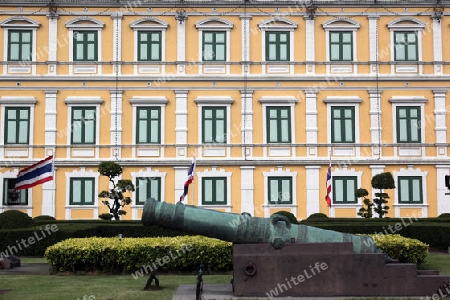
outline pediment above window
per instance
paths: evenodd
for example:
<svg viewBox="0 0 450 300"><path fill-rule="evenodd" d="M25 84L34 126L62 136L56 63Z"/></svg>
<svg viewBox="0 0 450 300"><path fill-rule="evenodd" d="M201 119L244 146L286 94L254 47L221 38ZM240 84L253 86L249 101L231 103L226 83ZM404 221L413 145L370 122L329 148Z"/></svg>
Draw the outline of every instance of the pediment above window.
<svg viewBox="0 0 450 300"><path fill-rule="evenodd" d="M399 30L408 29L422 29L426 27L426 23L420 20L410 17L404 17L393 20L386 25L390 29L401 29Z"/></svg>
<svg viewBox="0 0 450 300"><path fill-rule="evenodd" d="M98 20L91 17L83 16L71 20L65 23L65 24L67 28L79 29L83 29L88 28L88 29L97 28L102 28L106 25L104 23Z"/></svg>
<svg viewBox="0 0 450 300"><path fill-rule="evenodd" d="M40 27L40 23L34 20L24 17L18 16L14 16L0 22L0 26L6 28L36 28Z"/></svg>
<svg viewBox="0 0 450 300"><path fill-rule="evenodd" d="M328 20L322 23L322 27L327 30L331 29L334 30L355 30L360 28L360 23L354 20L343 18L333 18L335 19Z"/></svg>
<svg viewBox="0 0 450 300"><path fill-rule="evenodd" d="M130 27L136 30L137 29L158 29L160 30L167 29L169 25L168 23L158 19L149 17L145 17L137 20L130 23Z"/></svg>
<svg viewBox="0 0 450 300"><path fill-rule="evenodd" d="M205 30L224 29L230 29L234 27L233 23L227 20L220 18L216 17L212 17L202 20L201 20L195 23L196 28L199 29Z"/></svg>
<svg viewBox="0 0 450 300"><path fill-rule="evenodd" d="M279 17L281 18L275 17L277 18L273 18L265 20L259 23L258 26L261 29L290 29L292 30L297 28L298 24L295 22L291 20L284 18Z"/></svg>

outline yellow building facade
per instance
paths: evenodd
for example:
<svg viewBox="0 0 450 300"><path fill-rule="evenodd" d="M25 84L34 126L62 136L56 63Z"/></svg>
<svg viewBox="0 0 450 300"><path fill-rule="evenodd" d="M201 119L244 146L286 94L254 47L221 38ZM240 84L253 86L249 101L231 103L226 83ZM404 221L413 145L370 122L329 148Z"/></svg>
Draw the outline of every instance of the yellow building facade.
<svg viewBox="0 0 450 300"><path fill-rule="evenodd" d="M308 1L127 1L50 1L4 0L0 5L0 57L4 58L0 72L0 192L2 196L0 212L11 209L23 210L31 216L50 215L60 219L96 219L108 210L96 196L109 185L107 178L99 175L97 168L101 161L115 161L123 167L122 179L132 179L136 188L124 219L140 219L145 199L151 197L172 203L179 200L192 158L196 157L195 179L183 203L235 213L247 212L254 216L267 217L279 210L292 212L299 220L319 211L333 217L356 217L362 202L353 195L357 188L367 188L372 199L377 191L370 188L373 175L389 171L394 175L396 189L389 191L389 217L434 217L450 211L450 198L444 179L450 170L448 129L449 121L450 46L445 39L450 35L449 0L423 4L387 1ZM54 181L14 194L14 180L19 170L50 155L54 156ZM331 161L332 205L329 209L325 200L327 171Z"/></svg>

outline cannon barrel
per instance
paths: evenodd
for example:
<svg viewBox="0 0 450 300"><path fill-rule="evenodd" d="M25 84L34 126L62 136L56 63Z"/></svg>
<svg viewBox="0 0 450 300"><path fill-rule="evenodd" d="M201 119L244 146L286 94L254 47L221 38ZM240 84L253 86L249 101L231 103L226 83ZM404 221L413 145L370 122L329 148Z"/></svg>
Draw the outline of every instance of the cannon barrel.
<svg viewBox="0 0 450 300"><path fill-rule="evenodd" d="M145 226L157 225L168 228L182 230L189 233L197 234L219 239L239 244L270 243L277 249L281 248L285 243L316 243L339 242L352 242L354 253L381 253L382 251L377 248L372 238L368 236L359 236L351 234L322 229L300 224L291 224L284 216L276 215L270 218L260 218L247 215L221 212L213 210L205 209L180 203L176 204L171 204L164 202L160 202L150 198L145 203L142 217L142 221Z"/></svg>

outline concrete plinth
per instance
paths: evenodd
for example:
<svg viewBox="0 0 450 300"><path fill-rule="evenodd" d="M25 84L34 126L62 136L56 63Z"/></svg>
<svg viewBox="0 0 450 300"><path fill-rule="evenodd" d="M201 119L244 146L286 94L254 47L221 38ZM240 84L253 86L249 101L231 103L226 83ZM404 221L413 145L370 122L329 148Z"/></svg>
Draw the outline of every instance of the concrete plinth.
<svg viewBox="0 0 450 300"><path fill-rule="evenodd" d="M386 256L382 253L374 253L354 254L352 248L352 243L315 243L295 244L285 244L280 250L275 250L271 244L234 244L233 249L233 295L239 297L320 297L369 296L430 296L438 292L443 282L450 283L450 276L440 276L435 272L418 272L415 264L393 263L386 263Z"/></svg>

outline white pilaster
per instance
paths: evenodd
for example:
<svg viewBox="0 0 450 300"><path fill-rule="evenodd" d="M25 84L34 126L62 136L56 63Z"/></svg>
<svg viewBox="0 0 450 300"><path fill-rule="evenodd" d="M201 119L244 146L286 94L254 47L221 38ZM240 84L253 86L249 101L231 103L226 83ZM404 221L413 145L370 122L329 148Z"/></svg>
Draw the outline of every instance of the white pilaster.
<svg viewBox="0 0 450 300"><path fill-rule="evenodd" d="M376 175L384 172L385 166L386 165L371 165L368 167L370 167L372 172L371 177L372 178ZM364 189L364 185L366 184L370 185L370 188L370 189L368 189L367 189L369 193L369 199L374 199L375 197L375 193L379 193L380 191L376 189L372 189L371 186L371 182L366 182L368 183L362 183ZM397 205L394 210L394 217L399 217L400 215L400 209ZM372 192L370 192L370 190L371 188Z"/></svg>
<svg viewBox="0 0 450 300"><path fill-rule="evenodd" d="M379 15L377 14L370 14L368 15L369 23L369 46L370 60L371 64L370 67L370 71L372 75L377 73L377 69L378 67L376 63L374 63L380 59L378 55L378 23Z"/></svg>
<svg viewBox="0 0 450 300"><path fill-rule="evenodd" d="M318 138L317 109L317 93L306 92L306 98L305 96L306 102L306 144L317 144ZM307 146L307 156L311 156L316 157L317 155L317 146Z"/></svg>
<svg viewBox="0 0 450 300"><path fill-rule="evenodd" d="M253 143L252 132L253 134L253 112L252 108L253 94L253 90L241 90L241 98L242 104L241 117L241 121L242 143L246 145ZM252 157L252 153L253 151L252 147L243 147L242 151L243 151L242 155L246 158Z"/></svg>
<svg viewBox="0 0 450 300"><path fill-rule="evenodd" d="M450 175L450 165L436 165L436 171L437 195L436 199L437 199L437 216L444 213L450 213L450 192L445 185L445 175Z"/></svg>
<svg viewBox="0 0 450 300"><path fill-rule="evenodd" d="M56 195L56 176L55 176L57 168L53 165L54 169L53 181L45 182L42 186L42 215L46 215L54 217L56 217L56 203L55 199Z"/></svg>
<svg viewBox="0 0 450 300"><path fill-rule="evenodd" d="M433 42L434 60L435 64L434 65L434 71L435 75L442 75L443 73L443 63L442 65L443 58L442 49L443 51L442 42L442 23L440 19L433 19L432 23L433 29Z"/></svg>
<svg viewBox="0 0 450 300"><path fill-rule="evenodd" d="M379 147L380 143L381 127L381 109L380 98L381 92L374 90L369 90L370 108L370 115L371 125L370 129L371 133L371 143L376 146L372 146L372 156L374 157L382 155L381 148Z"/></svg>
<svg viewBox="0 0 450 300"><path fill-rule="evenodd" d="M255 213L254 200L254 182L253 178L255 166L241 166L241 212L246 212L256 217Z"/></svg>
<svg viewBox="0 0 450 300"><path fill-rule="evenodd" d="M186 62L186 22L178 22L177 29L177 60L178 64L177 69L178 74L185 74Z"/></svg>
<svg viewBox="0 0 450 300"><path fill-rule="evenodd" d="M447 156L447 147L438 145L441 144L447 143L447 136L446 115L447 111L446 104L446 95L447 91L436 90L433 91L434 95L434 105L435 127L436 135L437 153L438 156ZM427 122L426 118L423 122Z"/></svg>
<svg viewBox="0 0 450 300"><path fill-rule="evenodd" d="M315 20L309 16L305 16L306 26L305 24L306 36L306 70L306 74L315 74L315 66L314 61L315 63L315 27L314 29L315 24Z"/></svg>
<svg viewBox="0 0 450 300"><path fill-rule="evenodd" d="M111 16L113 20L113 61L117 61L117 66L114 66L113 70L113 74L121 75L121 67L122 55L121 51L122 47L122 22L123 14L121 13L116 13ZM114 68L118 68L117 70Z"/></svg>
<svg viewBox="0 0 450 300"><path fill-rule="evenodd" d="M123 90L110 90L111 98L111 102L110 111L111 117L110 136L111 146L112 144L111 150L110 157L119 159L121 156L122 134L122 102ZM99 117L100 121L105 109L102 109Z"/></svg>
<svg viewBox="0 0 450 300"><path fill-rule="evenodd" d="M319 174L320 166L305 166L306 172L306 217L310 216L311 214L320 212L320 204L319 200L321 199L319 191L320 189L320 181ZM325 183L325 180L322 182ZM325 204L325 199L324 202Z"/></svg>
<svg viewBox="0 0 450 300"><path fill-rule="evenodd" d="M49 38L48 53L48 57L47 59L49 63L48 66L48 75L56 75L57 73L56 67L57 57L58 40L57 31L57 21L59 17L58 15L54 14L48 14L47 16L49 20L48 27L49 25Z"/></svg>
<svg viewBox="0 0 450 300"><path fill-rule="evenodd" d="M248 62L250 61L250 37L251 39L250 30L250 19L253 17L246 15L241 15L240 18L241 18L242 26L242 40L241 44L243 45L242 48L242 61L244 62L242 66L242 73L249 72L249 66Z"/></svg>
<svg viewBox="0 0 450 300"><path fill-rule="evenodd" d="M176 156L179 158L183 158L187 157L187 133L188 129L187 118L188 118L187 113L187 104L188 90L175 90L176 98L176 112L175 110L176 125L175 129L176 135L176 142L177 146L176 151Z"/></svg>
<svg viewBox="0 0 450 300"><path fill-rule="evenodd" d="M45 156L54 155L55 153L57 128L56 124L57 108L57 90L46 90L45 95ZM55 192L56 188L55 182L56 176L54 175L53 181L47 182L43 184L42 189L42 215L47 215L55 217L56 211L56 204L55 200L56 194ZM54 174L56 174L56 168L53 164L54 168ZM53 158L56 159L55 155Z"/></svg>

